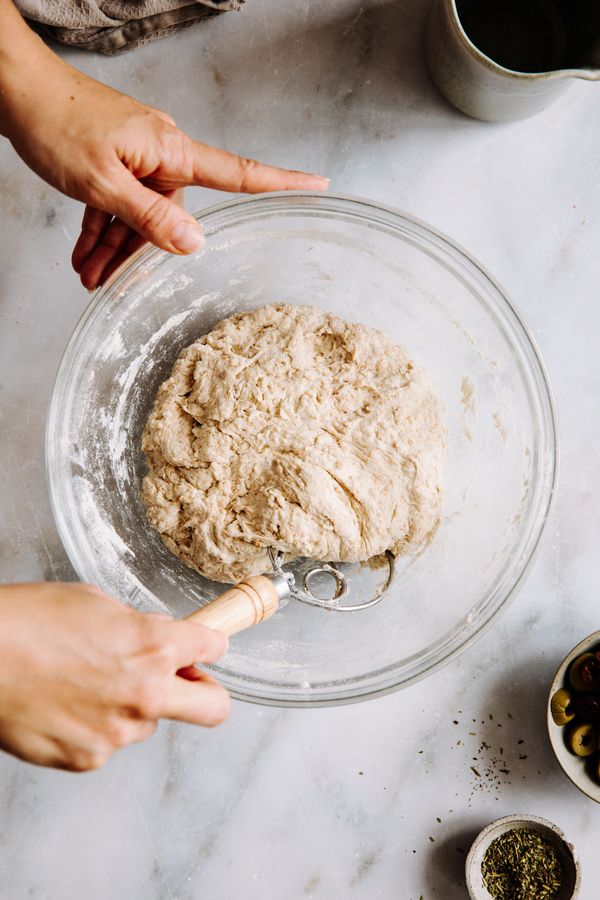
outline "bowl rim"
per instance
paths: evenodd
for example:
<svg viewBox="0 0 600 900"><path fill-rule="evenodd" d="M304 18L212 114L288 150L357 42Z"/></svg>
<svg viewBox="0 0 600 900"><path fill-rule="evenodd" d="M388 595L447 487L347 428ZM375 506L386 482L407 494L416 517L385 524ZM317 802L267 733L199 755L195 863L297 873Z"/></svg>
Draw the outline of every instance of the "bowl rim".
<svg viewBox="0 0 600 900"><path fill-rule="evenodd" d="M465 861L465 878L467 890L471 900L486 900L473 883L475 861L475 857L482 846L488 847L494 839L513 829L517 823L525 822L535 826L540 833L549 832L558 838L564 846L573 863L575 875L575 882L573 890L568 900L576 900L581 886L581 866L575 845L569 841L561 828L545 818L531 814L508 814L491 822L481 830L472 843ZM491 896L485 888L487 897L491 900ZM499 834L492 835L496 830Z"/></svg>
<svg viewBox="0 0 600 900"><path fill-rule="evenodd" d="M375 685L352 684L350 693L339 695L334 692L316 697L299 693L285 694L285 688L271 689L268 696L260 687L257 691L250 681L241 691L234 685L227 685L234 698L265 705L284 707L320 707L348 704L385 695L419 681L443 667L470 648L510 606L527 578L536 559L556 498L560 458L560 449L555 398L546 367L535 339L502 286L484 266L457 242L419 218L391 206L350 194L312 191L282 191L235 198L207 207L195 213L194 217L201 224L222 213L250 207L269 209L285 208L288 213L305 211L309 204L317 205L320 212L339 214L340 203L353 218L388 225L401 220L437 239L489 285L498 297L499 307L529 352L527 363L536 383L536 395L544 410L551 463L546 496L541 497L531 545L525 560L521 561L510 590L502 587L503 598L474 630L457 639L453 634L460 621L440 639L451 644L430 652L431 658L416 672L411 673L398 682ZM78 577L85 581L85 563L60 509L59 488L54 474L57 469L57 453L52 441L60 420L61 393L68 379L73 352L88 324L107 294L114 294L134 266L168 253L150 245L144 245L115 271L105 284L96 290L68 340L57 371L46 423L46 472L51 506L59 536Z"/></svg>
<svg viewBox="0 0 600 900"><path fill-rule="evenodd" d="M554 694L564 683L567 670L576 657L596 644L600 647L600 630L592 633L583 639L568 652L556 670L551 682L548 695L546 721L548 737L554 756L562 771L574 786L589 799L600 804L600 785L593 785L597 788L598 796L592 795L584 785L593 784L583 768L580 778L575 778L563 763L562 757L558 750L560 739L564 729L555 723L551 714L551 700Z"/></svg>

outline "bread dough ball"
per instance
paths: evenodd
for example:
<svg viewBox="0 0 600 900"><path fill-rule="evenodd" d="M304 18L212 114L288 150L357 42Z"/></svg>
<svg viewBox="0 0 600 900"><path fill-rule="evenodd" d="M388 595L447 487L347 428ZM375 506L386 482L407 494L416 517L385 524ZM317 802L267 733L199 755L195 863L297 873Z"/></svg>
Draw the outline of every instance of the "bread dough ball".
<svg viewBox="0 0 600 900"><path fill-rule="evenodd" d="M185 563L211 579L230 582L271 569L266 548L282 549L287 558L302 556L321 561L363 561L389 550L398 555L419 550L427 543L439 523L446 436L442 406L427 373L413 364L409 355L380 332L309 306L268 306L227 318L181 353L168 380L161 385L142 438L149 470L143 482L142 496L151 525L159 531L166 546Z"/></svg>

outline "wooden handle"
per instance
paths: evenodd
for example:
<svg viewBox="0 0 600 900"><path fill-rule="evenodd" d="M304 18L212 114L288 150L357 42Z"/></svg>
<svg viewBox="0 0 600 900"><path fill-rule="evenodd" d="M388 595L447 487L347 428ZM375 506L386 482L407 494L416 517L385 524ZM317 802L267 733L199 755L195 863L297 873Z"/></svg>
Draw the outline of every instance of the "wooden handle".
<svg viewBox="0 0 600 900"><path fill-rule="evenodd" d="M205 606L193 613L187 618L213 629L222 631L229 635L234 634L268 619L279 608L280 598L276 585L266 576L251 576Z"/></svg>

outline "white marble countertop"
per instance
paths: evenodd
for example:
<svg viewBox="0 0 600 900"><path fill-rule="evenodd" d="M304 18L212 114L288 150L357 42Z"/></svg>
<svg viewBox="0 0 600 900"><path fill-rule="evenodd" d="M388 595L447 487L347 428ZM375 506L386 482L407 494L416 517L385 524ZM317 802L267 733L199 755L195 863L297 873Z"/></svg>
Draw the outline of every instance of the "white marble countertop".
<svg viewBox="0 0 600 900"><path fill-rule="evenodd" d="M236 703L230 721L213 732L166 722L148 743L126 749L95 774L76 775L34 768L0 754L0 898L91 900L298 900L302 898L374 900L453 900L464 897L463 855L477 831L495 817L513 812L537 813L558 823L578 846L583 866L583 900L597 900L600 871L597 838L600 810L567 782L553 760L545 732L543 699L559 659L580 639L600 626L600 426L599 285L600 246L600 86L578 82L559 103L531 121L497 127L472 121L450 109L429 82L422 55L423 2L360 0L249 0L244 14L229 14L114 60L68 52L68 59L96 77L170 112L191 135L282 165L299 166L331 176L333 189L385 201L428 221L466 247L504 283L538 340L555 388L562 434L562 470L558 500L535 569L512 607L487 635L458 660L418 685L376 701L335 709L277 710ZM0 147L0 579L74 578L52 521L44 478L43 437L46 410L59 357L88 299L68 265L82 210L35 178L4 142ZM196 189L188 191L188 208L210 205L218 195Z"/></svg>

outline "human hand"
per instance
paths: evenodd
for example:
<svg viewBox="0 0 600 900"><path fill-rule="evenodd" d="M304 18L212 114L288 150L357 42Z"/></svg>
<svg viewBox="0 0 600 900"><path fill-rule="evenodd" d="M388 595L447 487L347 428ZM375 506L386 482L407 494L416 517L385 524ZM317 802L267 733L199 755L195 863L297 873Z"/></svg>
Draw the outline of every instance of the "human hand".
<svg viewBox="0 0 600 900"><path fill-rule="evenodd" d="M251 193L287 189L326 190L328 180L317 176L274 168L192 140L177 128L170 116L103 85L67 65L42 45L15 81L19 97L5 104L9 125L3 129L22 158L41 177L62 192L87 204L80 234L73 253L73 264L86 288L91 289L102 283L131 252L147 240L170 252L184 254L197 250L204 242L199 224L176 203L178 190L189 184L227 191Z"/></svg>
<svg viewBox="0 0 600 900"><path fill-rule="evenodd" d="M195 662L212 663L226 651L227 636L192 622L177 622L161 616L143 615L120 604L92 585L38 583L0 586L0 747L22 759L41 765L81 771L100 767L116 749L151 736L159 718L176 719L209 727L221 723L229 713L229 695L214 679L192 666Z"/></svg>

